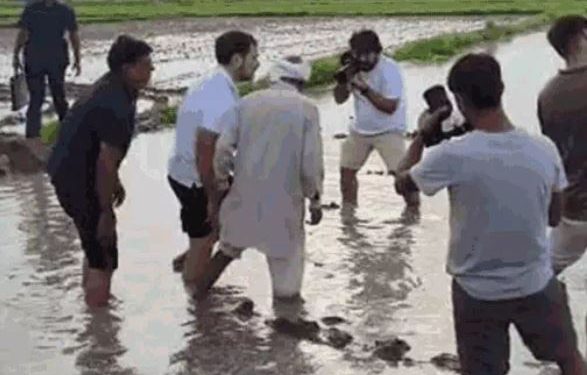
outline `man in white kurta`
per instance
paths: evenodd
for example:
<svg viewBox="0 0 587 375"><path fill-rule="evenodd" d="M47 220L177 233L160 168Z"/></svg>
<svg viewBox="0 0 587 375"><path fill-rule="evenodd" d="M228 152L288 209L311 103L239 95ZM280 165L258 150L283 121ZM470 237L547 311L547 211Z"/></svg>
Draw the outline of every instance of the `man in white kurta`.
<svg viewBox="0 0 587 375"><path fill-rule="evenodd" d="M221 196L223 191L229 190L222 203L219 214L219 226L220 246L215 258L224 258L224 267L233 259L238 258L245 248L256 248L266 255L272 281L274 298L298 297L301 290L304 267L305 232L304 227L305 199L310 201L311 224L318 224L322 217L320 199L322 194L324 173L322 143L317 106L299 92L310 75L311 67L299 58L289 58L274 65L270 73L271 87L248 96L223 116L223 131L218 141L214 160L216 176ZM228 181L230 173L234 174L234 182L229 188Z"/></svg>

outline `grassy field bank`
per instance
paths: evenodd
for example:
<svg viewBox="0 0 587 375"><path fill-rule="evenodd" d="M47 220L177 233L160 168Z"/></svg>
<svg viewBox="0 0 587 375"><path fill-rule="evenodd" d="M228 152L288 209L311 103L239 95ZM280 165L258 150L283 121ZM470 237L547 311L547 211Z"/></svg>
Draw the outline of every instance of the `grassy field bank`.
<svg viewBox="0 0 587 375"><path fill-rule="evenodd" d="M479 15L502 14L540 14L546 12L585 12L587 8L587 0L472 0L468 1L454 0L325 0L318 1L312 0L103 0L68 0L75 8L80 22L85 23L126 21L131 20L146 20L182 17L237 16L391 16L414 15ZM0 0L0 25L9 26L15 24L22 9L23 0Z"/></svg>

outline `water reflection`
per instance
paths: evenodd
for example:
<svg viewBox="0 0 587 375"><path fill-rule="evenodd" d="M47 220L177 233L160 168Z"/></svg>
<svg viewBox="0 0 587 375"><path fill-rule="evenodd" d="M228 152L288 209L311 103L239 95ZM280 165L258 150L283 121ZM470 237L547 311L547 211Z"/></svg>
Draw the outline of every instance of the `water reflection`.
<svg viewBox="0 0 587 375"><path fill-rule="evenodd" d="M195 303L188 308L189 321L183 324L186 346L170 358L171 373L178 374L314 374L314 368L309 364L305 354L299 348L301 342L290 337L275 333L268 326L262 317L256 315L249 319L243 319L231 311L243 300L241 289L232 287L216 287L215 292L206 299Z"/></svg>
<svg viewBox="0 0 587 375"><path fill-rule="evenodd" d="M24 178L17 178L13 180L15 196L20 206L18 229L24 239L24 252L26 260L34 269L22 283L24 293L17 294L11 302L18 306L31 317L36 316L39 320L31 322L31 325L43 325L35 332L37 336L36 349L54 350L62 347L63 342L72 329L71 324L73 319L71 306L76 303L80 295L79 287L80 283L80 254L72 224L62 211L53 194L52 188L44 175L37 175Z"/></svg>
<svg viewBox="0 0 587 375"><path fill-rule="evenodd" d="M345 262L349 269L349 273L356 276L351 282L350 288L356 290L352 297L354 305L361 306L371 303L376 299L382 302L392 304L405 300L409 292L420 284L412 279L410 261L413 238L411 227L419 222L419 211L405 210L397 220L384 221L382 227L370 225L371 221L358 218L354 209L348 209L344 208L341 212L342 235L338 240L349 249ZM372 231L377 228L380 233L386 226L392 230L387 236L373 236ZM356 277L362 276L361 281Z"/></svg>
<svg viewBox="0 0 587 375"><path fill-rule="evenodd" d="M122 319L118 316L116 311L120 309L117 303L113 303L108 307L85 312L84 330L78 335L76 340L80 347L75 364L81 375L115 374L126 375L135 374L136 372L128 368L123 368L118 364L118 360L126 351L119 340L118 336L122 323Z"/></svg>
<svg viewBox="0 0 587 375"><path fill-rule="evenodd" d="M36 175L29 178L16 180L14 191L18 191L21 202L21 215L22 219L19 229L25 236L26 243L25 254L29 255L28 260L33 263L37 276L44 276L44 283L62 291L66 291L79 284L80 267L79 269L80 252L75 229L72 223L62 210L53 193L53 189L45 175Z"/></svg>

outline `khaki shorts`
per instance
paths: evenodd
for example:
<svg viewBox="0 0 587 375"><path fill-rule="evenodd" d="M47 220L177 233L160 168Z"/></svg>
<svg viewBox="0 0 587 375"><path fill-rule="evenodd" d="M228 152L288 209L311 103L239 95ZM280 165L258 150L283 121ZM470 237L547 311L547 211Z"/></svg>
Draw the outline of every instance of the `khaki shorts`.
<svg viewBox="0 0 587 375"><path fill-rule="evenodd" d="M347 169L358 170L362 168L373 150L377 151L385 164L388 172L395 172L399 163L403 157L406 151L405 140L403 134L389 132L377 135L363 135L351 131L349 137L342 143L341 150L341 157L340 166Z"/></svg>
<svg viewBox="0 0 587 375"><path fill-rule="evenodd" d="M554 269L557 273L561 272L566 268L577 262L587 250L587 221L576 221L563 217L558 226L552 229L551 236L551 245Z"/></svg>

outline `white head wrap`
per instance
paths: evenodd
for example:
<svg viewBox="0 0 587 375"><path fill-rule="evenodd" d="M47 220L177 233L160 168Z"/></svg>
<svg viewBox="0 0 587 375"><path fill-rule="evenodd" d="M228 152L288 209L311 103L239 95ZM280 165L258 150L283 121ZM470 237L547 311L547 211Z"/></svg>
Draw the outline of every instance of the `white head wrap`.
<svg viewBox="0 0 587 375"><path fill-rule="evenodd" d="M276 82L283 78L289 78L306 82L310 79L311 73L311 66L308 62L304 61L300 63L293 63L285 59L281 59L273 64L269 72L269 77L271 82Z"/></svg>

